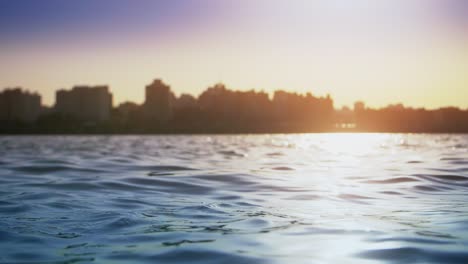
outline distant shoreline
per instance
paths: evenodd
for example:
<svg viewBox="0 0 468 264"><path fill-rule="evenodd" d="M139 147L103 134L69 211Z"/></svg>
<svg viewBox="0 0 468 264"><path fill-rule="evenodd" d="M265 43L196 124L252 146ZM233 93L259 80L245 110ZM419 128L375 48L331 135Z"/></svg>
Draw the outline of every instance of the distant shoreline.
<svg viewBox="0 0 468 264"><path fill-rule="evenodd" d="M264 132L266 131L258 132L227 132L229 131L221 132L208 132L210 131L202 132L138 132L114 132L110 133L102 132L71 132L63 133L65 132L47 133L28 132L20 133L6 133L0 132L0 137L11 136L190 136L231 135L278 135L285 134L283 135L306 134L378 134L431 134L435 135L437 134L444 135L442 134L453 135L461 135L468 134L468 131L458 131L454 132L450 131L420 131L416 132L412 131L376 131L354 130L331 130L327 131L312 131L290 132Z"/></svg>

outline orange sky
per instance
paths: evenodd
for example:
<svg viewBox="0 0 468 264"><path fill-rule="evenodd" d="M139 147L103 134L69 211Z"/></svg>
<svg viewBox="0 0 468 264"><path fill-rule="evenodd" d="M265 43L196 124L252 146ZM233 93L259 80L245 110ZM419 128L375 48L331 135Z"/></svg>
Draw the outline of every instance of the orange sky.
<svg viewBox="0 0 468 264"><path fill-rule="evenodd" d="M53 105L55 90L79 84L109 84L114 95L114 104L127 100L143 102L144 86L156 78L163 78L177 94L186 93L198 94L213 83L223 82L230 88L244 90L252 88L269 92L280 89L324 95L330 93L335 100L335 106L350 105L357 100L363 100L370 106L380 106L400 102L410 106L433 108L450 105L468 108L468 4L462 0L387 0L377 1L365 0L349 1L341 0L313 1L305 0L283 1L279 0L229 1L203 0L198 1L178 0L173 3L156 3L159 1L99 1L98 7L93 0L57 6L54 0L39 1L45 10L51 10L49 14L36 15L32 7L39 5L32 1L21 1L23 6L17 7L13 1L0 9L9 14L0 19L0 40L5 44L0 46L0 87L20 86L42 93L44 104ZM32 15L23 20L20 14L26 13L29 7ZM62 16L57 15L57 10L63 12Z"/></svg>

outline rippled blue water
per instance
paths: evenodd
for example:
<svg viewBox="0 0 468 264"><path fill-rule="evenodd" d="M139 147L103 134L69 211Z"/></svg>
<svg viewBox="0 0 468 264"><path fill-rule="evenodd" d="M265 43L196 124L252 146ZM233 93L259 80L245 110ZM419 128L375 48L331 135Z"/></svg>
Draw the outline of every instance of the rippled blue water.
<svg viewBox="0 0 468 264"><path fill-rule="evenodd" d="M410 263L468 263L468 135L333 134L293 135L183 136L56 136L0 137L0 263L187 263Z"/></svg>

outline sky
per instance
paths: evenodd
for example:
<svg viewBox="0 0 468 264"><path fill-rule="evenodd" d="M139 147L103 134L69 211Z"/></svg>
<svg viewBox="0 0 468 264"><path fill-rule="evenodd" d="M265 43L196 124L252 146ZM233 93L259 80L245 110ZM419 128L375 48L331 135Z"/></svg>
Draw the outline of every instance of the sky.
<svg viewBox="0 0 468 264"><path fill-rule="evenodd" d="M394 103L402 103L408 106L434 108L449 106L468 108L468 1L462 0L188 0L85 0L75 1L53 0L0 0L0 88L20 86L41 93L43 104L54 105L56 89L70 88L76 85L109 85L114 97L114 105L124 101L142 102L144 98L144 87L156 78L162 78L176 94L187 93L197 95L210 86L222 82L229 88L240 90L254 89L269 92L280 89L323 96L330 93L337 108L361 100L371 107L380 107Z"/></svg>

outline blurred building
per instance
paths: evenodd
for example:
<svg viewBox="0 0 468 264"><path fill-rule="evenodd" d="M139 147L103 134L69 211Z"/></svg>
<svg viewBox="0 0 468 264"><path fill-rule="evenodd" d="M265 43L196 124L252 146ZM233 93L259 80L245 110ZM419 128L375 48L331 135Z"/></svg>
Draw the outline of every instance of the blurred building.
<svg viewBox="0 0 468 264"><path fill-rule="evenodd" d="M138 111L140 106L138 104L131 102L124 102L120 104L119 104L117 108L117 112L123 116L129 116L131 113L136 112Z"/></svg>
<svg viewBox="0 0 468 264"><path fill-rule="evenodd" d="M152 84L146 86L145 95L145 101L143 105L144 113L145 118L149 120L155 121L161 123L167 122L172 116L172 107L173 95L170 90L170 87L164 83L159 79L155 79Z"/></svg>
<svg viewBox="0 0 468 264"><path fill-rule="evenodd" d="M112 95L108 90L108 86L96 86L92 87L86 86L76 86L71 90L60 90L56 92L56 98L55 111L66 116L70 116L83 121L99 122L109 120L110 118L112 106Z"/></svg>
<svg viewBox="0 0 468 264"><path fill-rule="evenodd" d="M232 91L227 89L225 85L221 83L218 83L213 86L206 89L198 98L198 103L203 110L213 111L212 110L225 112L228 106L227 102L230 98ZM215 114L217 113L212 113Z"/></svg>
<svg viewBox="0 0 468 264"><path fill-rule="evenodd" d="M137 104L132 102L125 102L120 104L116 107L116 111L117 115L121 122L126 123L135 122L139 120L141 109L140 105Z"/></svg>
<svg viewBox="0 0 468 264"><path fill-rule="evenodd" d="M358 101L354 103L354 112L361 112L365 110L366 108L365 103L361 101Z"/></svg>
<svg viewBox="0 0 468 264"><path fill-rule="evenodd" d="M41 96L36 93L31 93L27 91L24 91L20 88L15 88L11 89L6 89L0 93L0 120L6 121L32 122L36 121L40 114L42 109L41 106Z"/></svg>
<svg viewBox="0 0 468 264"><path fill-rule="evenodd" d="M176 98L175 102L173 107L176 109L180 109L195 108L197 105L197 99L193 96L189 94L183 94L179 96L181 97Z"/></svg>

